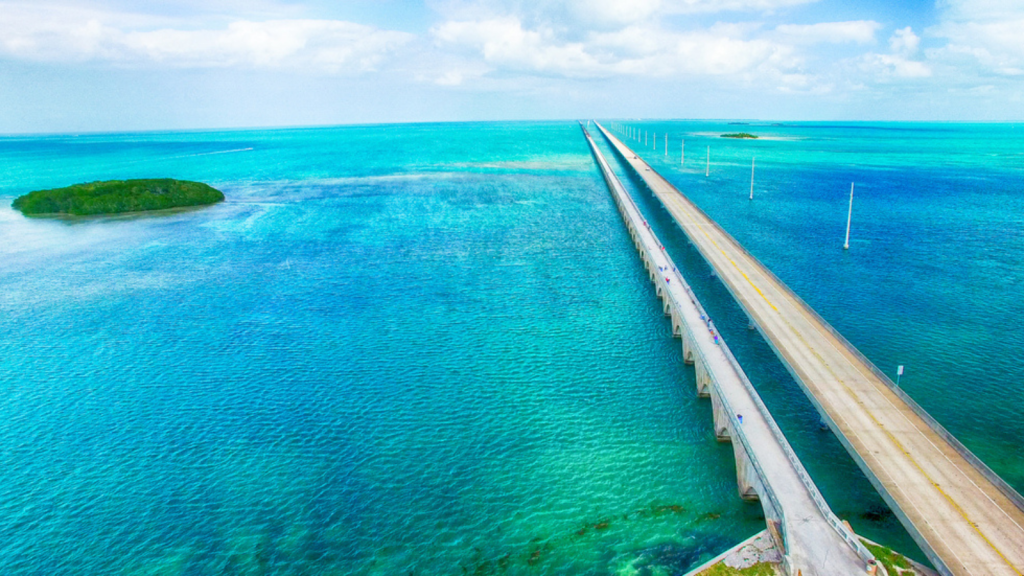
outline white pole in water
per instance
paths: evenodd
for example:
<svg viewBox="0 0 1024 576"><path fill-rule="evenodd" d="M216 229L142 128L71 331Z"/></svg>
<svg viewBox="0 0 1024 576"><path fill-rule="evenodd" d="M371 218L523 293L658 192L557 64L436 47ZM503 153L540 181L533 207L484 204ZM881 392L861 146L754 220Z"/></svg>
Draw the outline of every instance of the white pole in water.
<svg viewBox="0 0 1024 576"><path fill-rule="evenodd" d="M710 158L710 146L708 146L707 149L707 162L706 173L706 177L709 176Z"/></svg>
<svg viewBox="0 0 1024 576"><path fill-rule="evenodd" d="M668 137L666 132L665 137L665 146L664 144L665 154L667 157L668 153Z"/></svg>
<svg viewBox="0 0 1024 576"><path fill-rule="evenodd" d="M896 386L897 388L899 387L900 379L904 372L904 366L902 365L898 365Z"/></svg>
<svg viewBox="0 0 1024 576"><path fill-rule="evenodd" d="M756 157L752 157L752 168L751 177L750 194L749 199L753 201L754 179L754 173Z"/></svg>
<svg viewBox="0 0 1024 576"><path fill-rule="evenodd" d="M851 183L851 187L849 205L848 220L846 232L846 236L844 244L844 250L849 249L850 226L852 218L852 208L854 189L854 183Z"/></svg>
<svg viewBox="0 0 1024 576"><path fill-rule="evenodd" d="M647 144L647 131L645 131L645 137L644 141L645 147Z"/></svg>
<svg viewBox="0 0 1024 576"><path fill-rule="evenodd" d="M652 145L654 150L656 150L656 140L657 142L656 135L656 131L652 136Z"/></svg>
<svg viewBox="0 0 1024 576"><path fill-rule="evenodd" d="M685 164L685 139L683 139L681 143L681 164Z"/></svg>

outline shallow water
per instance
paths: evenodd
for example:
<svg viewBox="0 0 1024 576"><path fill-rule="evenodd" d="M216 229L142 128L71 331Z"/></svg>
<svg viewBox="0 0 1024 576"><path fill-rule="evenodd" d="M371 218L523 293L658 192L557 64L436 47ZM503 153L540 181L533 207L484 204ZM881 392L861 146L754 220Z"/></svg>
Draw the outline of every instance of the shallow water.
<svg viewBox="0 0 1024 576"><path fill-rule="evenodd" d="M709 402L695 398L693 380L575 122L391 125L292 130L14 137L0 139L0 490L0 572L7 574L530 574L678 573L762 528L760 507L737 499L730 446L714 442ZM1013 320L1021 310L1021 145L1010 126L914 126L892 138L893 128L804 125L771 128L789 140L714 143L712 178L649 153L650 160L884 369L898 362L909 366L901 385L1018 489L1024 487L1019 366L1012 360L1022 341ZM906 548L913 546L835 439L819 430L809 403L668 221L649 200L643 205L836 511L869 536ZM22 192L81 181L149 176L201 179L226 192L225 204L177 214L76 220L26 219L6 206ZM845 223L845 193L857 179L854 244L848 253L835 249ZM707 122L657 124L680 135L719 130ZM751 151L758 154L757 200L746 201ZM970 142L947 156L947 142Z"/></svg>

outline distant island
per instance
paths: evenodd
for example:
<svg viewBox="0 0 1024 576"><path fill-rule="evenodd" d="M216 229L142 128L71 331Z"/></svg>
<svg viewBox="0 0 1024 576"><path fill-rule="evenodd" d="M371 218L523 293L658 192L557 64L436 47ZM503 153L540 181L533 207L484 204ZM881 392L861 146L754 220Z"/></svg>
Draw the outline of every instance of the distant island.
<svg viewBox="0 0 1024 576"><path fill-rule="evenodd" d="M749 133L741 132L740 133L736 133L722 134L721 137L726 138L751 139L757 139L758 136Z"/></svg>
<svg viewBox="0 0 1024 576"><path fill-rule="evenodd" d="M33 191L14 200L11 206L26 215L86 215L113 214L159 210L181 207L208 205L225 200L223 193L203 183L168 179L134 179L91 182L54 189Z"/></svg>

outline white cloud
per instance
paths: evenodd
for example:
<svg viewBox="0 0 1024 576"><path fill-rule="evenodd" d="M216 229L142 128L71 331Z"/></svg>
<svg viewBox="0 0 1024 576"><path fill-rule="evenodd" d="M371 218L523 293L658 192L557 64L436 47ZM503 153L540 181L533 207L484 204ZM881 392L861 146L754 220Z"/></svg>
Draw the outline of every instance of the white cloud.
<svg viewBox="0 0 1024 576"><path fill-rule="evenodd" d="M571 0L568 4L571 15L582 22L601 24L630 24L650 19L662 9L663 0Z"/></svg>
<svg viewBox="0 0 1024 576"><path fill-rule="evenodd" d="M598 77L618 75L640 75L663 76L690 74L713 76L738 75L760 75L794 69L801 62L788 47L766 40L747 40L734 38L710 31L680 33L641 25L634 25L610 32L591 32L579 41L563 41L552 28L526 29L517 18L508 18L480 21L447 22L433 29L432 34L440 45L478 53L492 69L547 75L571 77Z"/></svg>
<svg viewBox="0 0 1024 576"><path fill-rule="evenodd" d="M767 73L796 69L801 62L789 47L761 39L746 40L719 33L713 30L690 32L673 32L636 26L618 32L593 35L590 43L594 51L607 51L612 54L634 51L632 55L617 62L617 69L636 74L651 74L661 76L688 74L716 76Z"/></svg>
<svg viewBox="0 0 1024 576"><path fill-rule="evenodd" d="M659 14L684 14L734 12L771 12L790 7L816 2L818 0L573 0L576 4L591 10L595 9L610 14L620 14L627 17L633 14L642 14L648 16Z"/></svg>
<svg viewBox="0 0 1024 576"><path fill-rule="evenodd" d="M942 11L944 20L965 21L983 21L1012 20L1020 17L1024 9L1019 0L938 0L937 7Z"/></svg>
<svg viewBox="0 0 1024 576"><path fill-rule="evenodd" d="M152 18L127 14L72 10L55 13L45 7L34 8L23 5L3 6L11 9L0 22L0 54L27 60L62 62L105 61L121 65L158 64L174 67L206 67L290 68L334 72L356 72L372 70L390 53L413 38L409 33L383 30L349 22L329 20L303 20L235 21L220 29L182 29L159 26L163 21Z"/></svg>
<svg viewBox="0 0 1024 576"><path fill-rule="evenodd" d="M665 13L707 13L733 11L738 12L773 12L782 9L815 2L818 0L665 0Z"/></svg>
<svg viewBox="0 0 1024 576"><path fill-rule="evenodd" d="M930 77L932 73L931 68L923 62L911 60L895 54L879 54L874 53L864 55L860 60L860 69L873 75L877 80L886 81L895 78L913 79Z"/></svg>
<svg viewBox="0 0 1024 576"><path fill-rule="evenodd" d="M867 53L854 60L855 67L869 76L868 81L887 83L896 80L920 79L930 77L934 74L932 68L927 62L913 59L919 48L920 39L913 31L910 26L895 30L889 41L891 53L887 54L875 53Z"/></svg>
<svg viewBox="0 0 1024 576"><path fill-rule="evenodd" d="M556 107L574 90L586 92L584 83L564 83L564 79L609 79L608 85L635 86L647 92L652 86L704 95L716 94L751 107L780 94L829 95L821 101L838 101L852 89L879 96L916 93L965 94L979 86L1008 103L1021 96L1024 69L1024 5L1020 0L937 0L936 26L916 31L902 22L891 28L871 19L803 24L812 11L793 9L817 0L422 0L436 11L401 22L418 22L424 31L416 35L345 21L335 3L304 0L103 0L0 0L0 60L70 63L93 62L122 69L212 69L291 70L335 74L355 74L379 70L389 73L363 79L418 94L517 94L524 99L548 99L537 107ZM365 10L380 22L399 6L387 1L388 7Z"/></svg>
<svg viewBox="0 0 1024 576"><path fill-rule="evenodd" d="M433 35L443 45L466 48L479 52L487 63L508 69L541 73L550 72L572 75L586 74L596 68L598 64L593 57L586 53L582 44L569 42L557 42L551 29L526 30L517 18L508 17L493 20L458 22L447 22L433 29Z"/></svg>
<svg viewBox="0 0 1024 576"><path fill-rule="evenodd" d="M920 38L913 32L911 27L896 30L889 41L890 46L893 53L909 56L917 52L920 42Z"/></svg>
<svg viewBox="0 0 1024 576"><path fill-rule="evenodd" d="M936 31L937 35L946 37L949 41L946 48L949 52L974 55L978 64L987 70L999 74L1017 74L1019 69L1024 66L1024 17L1014 21L951 23L940 26Z"/></svg>
<svg viewBox="0 0 1024 576"><path fill-rule="evenodd" d="M129 56L185 67L242 67L265 68L298 67L334 72L372 70L392 50L411 39L410 34L381 30L349 22L318 20L283 20L260 22L239 21L231 23L226 29L193 31L168 29L124 34L119 40Z"/></svg>
<svg viewBox="0 0 1024 576"><path fill-rule="evenodd" d="M789 41L803 43L842 43L851 42L861 44L871 43L875 41L875 32L882 26L878 22L862 20L855 21L819 23L810 25L780 25L775 30Z"/></svg>
<svg viewBox="0 0 1024 576"><path fill-rule="evenodd" d="M515 15L530 23L543 23L562 28L598 28L619 27L644 22L651 22L668 15L728 13L771 13L787 8L815 2L819 0L531 0L437 0L433 6L449 20L458 21L487 20Z"/></svg>
<svg viewBox="0 0 1024 576"><path fill-rule="evenodd" d="M946 46L934 52L934 56L955 65L963 66L962 57L971 56L975 66L981 67L979 72L1007 76L1016 76L1024 73L1024 4L1015 0L946 0L940 4L942 9L940 24L929 30L930 34L947 40Z"/></svg>

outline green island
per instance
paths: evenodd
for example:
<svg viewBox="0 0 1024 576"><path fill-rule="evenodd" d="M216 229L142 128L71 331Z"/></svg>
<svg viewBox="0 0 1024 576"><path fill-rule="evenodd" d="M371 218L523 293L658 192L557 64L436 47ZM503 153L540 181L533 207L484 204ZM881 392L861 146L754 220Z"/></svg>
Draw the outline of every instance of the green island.
<svg viewBox="0 0 1024 576"><path fill-rule="evenodd" d="M722 134L721 137L726 138L751 139L757 139L759 136L750 133L740 132L741 133L736 133Z"/></svg>
<svg viewBox="0 0 1024 576"><path fill-rule="evenodd" d="M11 206L26 215L76 215L80 216L137 212L213 204L224 200L223 193L203 183L170 179L134 179L105 181L77 184L62 188L33 191L14 200Z"/></svg>

